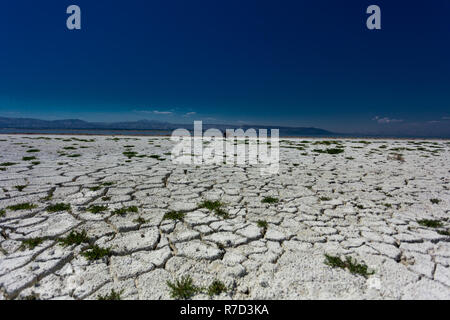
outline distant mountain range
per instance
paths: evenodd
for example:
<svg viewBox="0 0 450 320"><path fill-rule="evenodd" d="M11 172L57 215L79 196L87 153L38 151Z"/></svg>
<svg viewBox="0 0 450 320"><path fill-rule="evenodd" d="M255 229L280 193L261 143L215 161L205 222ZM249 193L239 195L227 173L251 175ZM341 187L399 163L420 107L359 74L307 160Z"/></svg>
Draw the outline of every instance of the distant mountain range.
<svg viewBox="0 0 450 320"><path fill-rule="evenodd" d="M53 120L44 120L28 118L14 118L0 117L0 129L15 129L54 130L174 130L180 128L184 128L188 130L193 130L193 124L176 124L151 120L144 120L124 122L114 122L110 123L102 122L89 122L77 119ZM241 128L245 130L249 128L260 129L279 129L282 136L333 136L338 134L323 129L311 127L288 127L270 126L248 125L241 125L207 124L203 123L203 129L216 128L223 131L226 129L236 129Z"/></svg>

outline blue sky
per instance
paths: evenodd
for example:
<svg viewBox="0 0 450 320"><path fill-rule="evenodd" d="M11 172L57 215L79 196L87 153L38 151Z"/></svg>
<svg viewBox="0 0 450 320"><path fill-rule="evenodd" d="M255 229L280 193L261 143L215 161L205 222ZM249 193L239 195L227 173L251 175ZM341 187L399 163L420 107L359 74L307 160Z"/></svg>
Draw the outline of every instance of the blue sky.
<svg viewBox="0 0 450 320"><path fill-rule="evenodd" d="M190 122L198 120L215 123L240 123L319 127L340 132L397 132L408 131L450 135L450 2L446 0L414 1L375 1L355 0L339 1L189 0L130 0L124 1L48 0L32 1L14 0L0 4L0 116L52 119L73 118L95 121L151 119L174 122ZM69 31L66 27L66 7L72 4L80 5L82 12L82 31ZM382 30L369 31L366 27L366 8L372 4L380 5L382 14Z"/></svg>

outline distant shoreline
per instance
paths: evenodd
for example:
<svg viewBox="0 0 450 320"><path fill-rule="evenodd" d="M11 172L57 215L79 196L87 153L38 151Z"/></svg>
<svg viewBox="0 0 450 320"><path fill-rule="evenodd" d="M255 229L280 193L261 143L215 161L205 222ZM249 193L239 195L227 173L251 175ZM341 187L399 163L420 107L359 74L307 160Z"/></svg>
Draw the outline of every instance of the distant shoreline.
<svg viewBox="0 0 450 320"><path fill-rule="evenodd" d="M91 132L96 130L83 129L70 131L71 130L62 130L58 133L59 129L52 130L44 129L19 129L22 131L1 132L4 130L12 130L9 128L0 129L0 136L7 135L39 135L43 136L54 135L68 136L72 135L85 136L111 136L154 137L170 137L171 133L164 134L160 132L170 132L173 130L153 129L146 129L140 130L130 129L108 130L97 130L100 131L111 131L106 133L102 132ZM450 138L440 137L415 137L375 136L353 135L280 135L280 139L284 138L287 139L344 139L355 140L360 139L381 140L437 140L450 141ZM145 132L155 132L150 134L145 134ZM91 131L89 132L81 132L83 131Z"/></svg>

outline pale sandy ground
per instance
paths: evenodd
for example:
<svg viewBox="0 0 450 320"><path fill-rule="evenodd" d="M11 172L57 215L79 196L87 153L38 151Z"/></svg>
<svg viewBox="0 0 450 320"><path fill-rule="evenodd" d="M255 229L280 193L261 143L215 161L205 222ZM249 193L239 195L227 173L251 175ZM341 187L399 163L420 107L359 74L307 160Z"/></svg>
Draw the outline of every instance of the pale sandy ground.
<svg viewBox="0 0 450 320"><path fill-rule="evenodd" d="M78 136L79 141L69 136L51 136L41 140L38 136L2 135L0 139L0 210L5 209L0 219L0 299L37 297L41 299L95 299L114 290L121 293L121 299L170 299L170 291L166 282L189 274L196 285L206 287L216 278L228 285L228 292L213 298L255 299L450 299L450 237L445 234L450 228L450 145L449 141L365 140L371 143L362 143L357 140L340 140L345 152L337 155L318 153L312 150L336 147L313 144L324 139L283 139L280 147L281 161L279 174L262 177L258 167L173 165L168 154L174 145L168 138L150 137L130 137L116 141L106 136ZM90 262L81 254L88 244L63 247L57 240L69 234L71 230L86 230L92 244L111 249L112 256ZM326 265L324 254L353 258L376 272L368 278ZM222 201L230 217L225 219L206 209L198 209L198 204L205 199ZM185 210L184 221L163 220L164 214L172 210ZM47 212L47 206L58 203L71 204L71 211ZM126 206L137 206L139 212L113 216L112 210ZM27 202L38 206L30 210L12 211L9 206ZM422 226L417 221L422 219L439 220L443 226L437 228ZM43 238L43 242L32 249L21 246L25 239ZM108 206L104 213L90 213L86 210L94 204ZM128 145L142 157L127 158L122 154ZM266 195L278 198L280 203L266 204L261 201ZM389 159L391 153L402 153L405 162ZM256 224L259 219L269 223L266 232ZM197 294L193 299L207 299L207 294ZM21 160L25 156L34 156L39 160ZM162 160L147 157L161 154ZM433 204L430 199L439 199L439 203ZM135 221L140 216L146 223ZM37 148L39 152L26 152Z"/></svg>

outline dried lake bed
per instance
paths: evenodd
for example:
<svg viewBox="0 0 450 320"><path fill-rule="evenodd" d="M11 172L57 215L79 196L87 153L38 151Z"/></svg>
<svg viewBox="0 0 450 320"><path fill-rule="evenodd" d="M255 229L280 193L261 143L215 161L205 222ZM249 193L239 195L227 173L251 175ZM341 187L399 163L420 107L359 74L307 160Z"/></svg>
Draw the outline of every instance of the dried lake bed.
<svg viewBox="0 0 450 320"><path fill-rule="evenodd" d="M179 297L205 299L450 299L450 142L441 140L280 139L280 173L262 177L258 166L220 165L181 165L172 163L170 153L174 145L168 137L145 137L0 135L0 299L168 299Z"/></svg>

